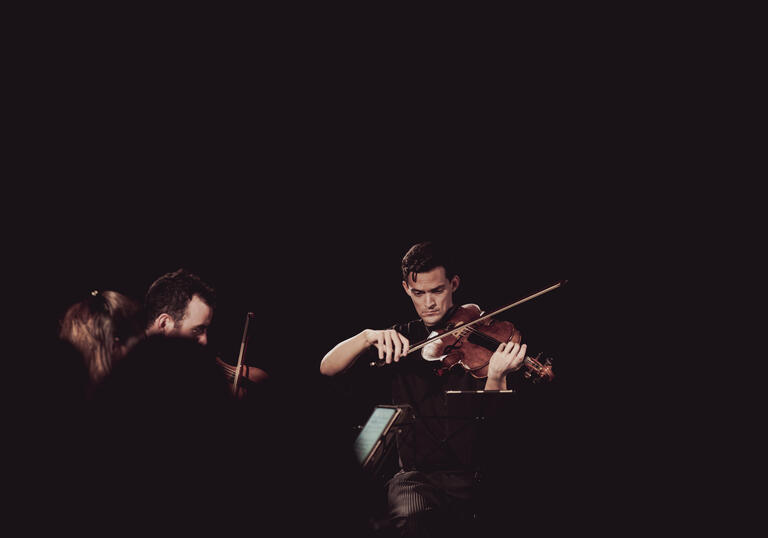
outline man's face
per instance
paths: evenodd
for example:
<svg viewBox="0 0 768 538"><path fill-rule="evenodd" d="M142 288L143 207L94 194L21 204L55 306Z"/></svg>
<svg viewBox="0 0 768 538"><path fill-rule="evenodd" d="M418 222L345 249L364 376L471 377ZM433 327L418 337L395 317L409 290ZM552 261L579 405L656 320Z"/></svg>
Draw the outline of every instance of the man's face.
<svg viewBox="0 0 768 538"><path fill-rule="evenodd" d="M449 280L446 276L444 267L440 266L426 272L417 273L417 281L413 281L413 273L409 274L407 280L402 282L404 290L412 300L417 313L427 326L432 326L439 322L453 305L453 294L459 284L459 278L456 274Z"/></svg>
<svg viewBox="0 0 768 538"><path fill-rule="evenodd" d="M173 325L169 333L172 335L196 339L202 345L207 345L207 332L213 317L213 309L196 295L189 301L184 317L181 322Z"/></svg>

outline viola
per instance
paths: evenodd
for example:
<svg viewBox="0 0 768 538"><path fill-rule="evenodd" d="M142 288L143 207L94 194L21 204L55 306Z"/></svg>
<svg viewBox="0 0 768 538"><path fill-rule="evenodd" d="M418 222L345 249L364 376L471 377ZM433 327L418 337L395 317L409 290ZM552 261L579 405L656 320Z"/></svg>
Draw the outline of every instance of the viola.
<svg viewBox="0 0 768 538"><path fill-rule="evenodd" d="M457 365L461 366L476 378L486 378L491 357L501 343L510 342L521 343L521 335L512 322L485 318L476 324L468 325L484 315L477 304L466 304L457 308L449 318L445 328L440 331L434 331L428 336L429 342L422 348L422 358L429 361L442 361L443 365L449 369ZM524 358L523 365L526 369L523 375L536 381L551 381L554 377L550 358L542 363L539 355L534 358L528 356Z"/></svg>
<svg viewBox="0 0 768 538"><path fill-rule="evenodd" d="M555 284L488 313L483 312L477 304L466 304L456 308L447 321L443 329L431 333L427 339L410 347L408 355L422 348L422 358L429 361L442 361L445 367L451 368L459 364L475 378L486 378L491 357L501 343L511 341L519 343L521 339L520 333L511 322L491 319L496 315L564 285L567 281L563 280ZM550 359L541 362L541 352L534 358L526 356L522 364L526 369L523 375L536 381L550 381L555 377ZM380 365L385 364L380 361L371 365Z"/></svg>

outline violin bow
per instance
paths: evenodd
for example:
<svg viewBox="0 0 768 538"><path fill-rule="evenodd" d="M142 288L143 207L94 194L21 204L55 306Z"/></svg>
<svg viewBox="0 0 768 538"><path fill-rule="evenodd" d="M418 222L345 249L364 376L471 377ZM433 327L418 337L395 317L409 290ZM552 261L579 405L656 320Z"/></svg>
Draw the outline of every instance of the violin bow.
<svg viewBox="0 0 768 538"><path fill-rule="evenodd" d="M233 386L233 390L237 395L237 388L242 365L243 359L247 345L249 321L255 317L254 312L248 312L246 318L244 329L239 352L238 359L235 371Z"/></svg>
<svg viewBox="0 0 768 538"><path fill-rule="evenodd" d="M453 329L427 339L409 348L408 354L421 348L434 341L447 335L459 332L464 329L507 310L561 287L567 283L567 280L561 280L555 284L534 293L495 310L495 311L485 314L470 322L460 325Z"/></svg>

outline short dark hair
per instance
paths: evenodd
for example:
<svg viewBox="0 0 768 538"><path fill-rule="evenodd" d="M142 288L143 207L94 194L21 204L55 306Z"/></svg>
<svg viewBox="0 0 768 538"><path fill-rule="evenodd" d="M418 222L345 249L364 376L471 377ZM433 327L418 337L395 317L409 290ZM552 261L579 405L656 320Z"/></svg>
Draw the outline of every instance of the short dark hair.
<svg viewBox="0 0 768 538"><path fill-rule="evenodd" d="M180 322L184 316L189 303L196 294L212 309L216 308L216 295L212 286L205 282L198 276L184 268L179 268L178 270L162 275L153 282L147 292L145 298L146 326L150 326L161 313L165 313L172 317L175 323Z"/></svg>
<svg viewBox="0 0 768 538"><path fill-rule="evenodd" d="M406 281L409 274L413 273L413 280L415 281L419 272L426 272L441 266L445 268L446 277L449 279L457 274L455 261L451 252L441 244L431 241L424 241L413 245L402 258L401 267L402 278Z"/></svg>

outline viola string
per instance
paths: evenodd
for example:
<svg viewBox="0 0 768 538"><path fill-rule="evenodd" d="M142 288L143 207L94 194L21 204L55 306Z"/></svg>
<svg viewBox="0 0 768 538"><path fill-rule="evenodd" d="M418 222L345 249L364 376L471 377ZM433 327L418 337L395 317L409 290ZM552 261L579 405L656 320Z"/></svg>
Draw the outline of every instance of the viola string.
<svg viewBox="0 0 768 538"><path fill-rule="evenodd" d="M502 342L489 335L485 334L478 330L472 327L469 327L468 330L482 337L487 341L492 342L498 345L500 345ZM533 359L527 356L526 356L524 360L538 369L539 369L538 363Z"/></svg>

